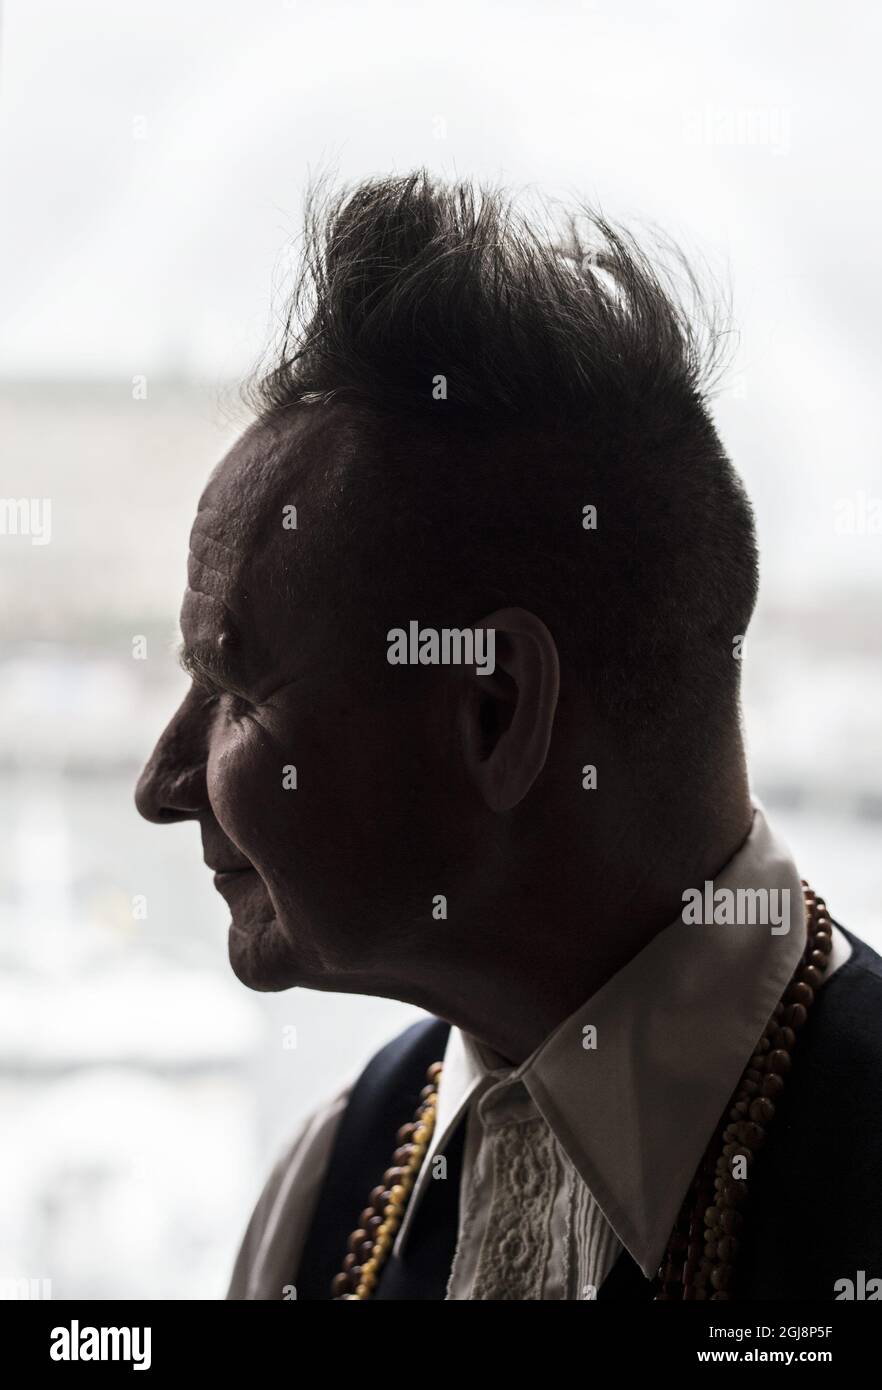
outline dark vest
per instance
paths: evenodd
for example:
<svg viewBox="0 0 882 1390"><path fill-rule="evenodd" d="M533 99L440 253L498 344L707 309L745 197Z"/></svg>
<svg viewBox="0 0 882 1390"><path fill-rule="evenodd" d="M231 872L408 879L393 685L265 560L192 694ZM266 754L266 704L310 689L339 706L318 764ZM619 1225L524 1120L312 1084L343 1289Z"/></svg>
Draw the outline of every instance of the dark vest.
<svg viewBox="0 0 882 1390"><path fill-rule="evenodd" d="M751 1196L735 1294L740 1300L833 1299L836 1280L882 1276L882 958L847 932L853 955L820 990L796 1045L793 1068L766 1143L751 1174ZM374 1055L355 1085L342 1118L296 1276L298 1299L329 1299L332 1280L341 1269L349 1238L371 1191L390 1164L398 1128L413 1117L428 1066L443 1057L450 1025L430 1018L413 1025ZM401 1257L388 1260L372 1297L382 1299L443 1299L455 1249L465 1120L447 1149L447 1179L429 1182ZM653 1297L652 1285L625 1250L598 1292L598 1299L645 1300Z"/></svg>

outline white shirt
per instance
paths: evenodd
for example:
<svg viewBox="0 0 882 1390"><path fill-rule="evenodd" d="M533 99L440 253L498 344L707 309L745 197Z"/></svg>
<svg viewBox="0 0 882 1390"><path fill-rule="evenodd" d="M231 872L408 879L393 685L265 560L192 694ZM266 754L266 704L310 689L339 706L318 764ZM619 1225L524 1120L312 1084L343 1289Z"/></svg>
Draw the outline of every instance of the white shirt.
<svg viewBox="0 0 882 1390"><path fill-rule="evenodd" d="M757 805L747 841L715 880L712 889L777 889L777 905L789 904L781 926L703 922L688 926L679 916L548 1037L523 1064L514 1068L458 1028L451 1028L439 1087L435 1131L394 1247L404 1250L415 1213L459 1120L468 1112L456 1251L447 1292L448 1300L544 1300L593 1298L624 1246L649 1278L655 1274L692 1176L772 1011L788 984L806 942L800 878L788 851L772 833L761 808ZM227 1297L233 1299L281 1299L298 1264L349 1088L311 1117L271 1173L244 1236ZM851 947L836 929L826 979L847 959Z"/></svg>

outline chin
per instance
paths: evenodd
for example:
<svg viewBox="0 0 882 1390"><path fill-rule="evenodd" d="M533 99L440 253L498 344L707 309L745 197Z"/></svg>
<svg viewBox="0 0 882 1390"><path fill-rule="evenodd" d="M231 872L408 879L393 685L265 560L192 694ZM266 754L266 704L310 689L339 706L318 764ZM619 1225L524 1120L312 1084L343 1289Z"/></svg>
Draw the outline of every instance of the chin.
<svg viewBox="0 0 882 1390"><path fill-rule="evenodd" d="M281 991L302 983L302 971L297 969L296 955L278 920L274 904L265 885L255 872L250 872L232 877L222 892L231 913L231 920L228 936L228 952L231 968L240 982L250 989L263 992Z"/></svg>
<svg viewBox="0 0 882 1390"><path fill-rule="evenodd" d="M298 968L290 946L273 916L269 919L253 920L242 923L233 920L229 928L228 951L231 968L241 983L252 990L264 992L277 992L305 983L304 972Z"/></svg>

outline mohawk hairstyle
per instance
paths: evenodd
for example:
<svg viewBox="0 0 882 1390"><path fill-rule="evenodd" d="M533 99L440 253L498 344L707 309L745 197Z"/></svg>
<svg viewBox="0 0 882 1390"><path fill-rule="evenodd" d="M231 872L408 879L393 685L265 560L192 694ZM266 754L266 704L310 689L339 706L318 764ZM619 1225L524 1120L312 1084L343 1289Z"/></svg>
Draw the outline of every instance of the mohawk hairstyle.
<svg viewBox="0 0 882 1390"><path fill-rule="evenodd" d="M675 245L657 237L650 257L630 234L591 210L526 213L508 195L461 182L446 186L421 173L373 180L334 195L321 188L308 200L302 267L270 366L251 385L249 397L264 422L305 410L344 421L348 441L329 476L314 580L339 592L342 572L356 626L382 651L380 633L410 617L441 627L474 624L500 604L528 606L544 620L558 642L563 667L578 676L595 707L636 751L652 740L710 749L737 728L739 668L732 645L750 621L757 590L757 556L751 507L712 425L707 400L723 366L728 330ZM583 529L584 506L597 507L597 530ZM447 385L441 399L432 387L441 377ZM337 593L335 608L342 615L347 598Z"/></svg>
<svg viewBox="0 0 882 1390"><path fill-rule="evenodd" d="M304 401L366 403L371 409L430 416L433 412L432 379L441 371L447 380L447 414L487 421L547 418L586 419L615 395L644 400L647 394L674 391L695 402L710 391L722 366L726 332L683 255L672 241L658 237L656 266L631 235L587 207L575 213L539 208L532 218L507 194L466 184L439 185L424 171L404 177L373 180L335 194L320 183L307 198L303 260L273 365L258 382L251 398L261 414Z"/></svg>

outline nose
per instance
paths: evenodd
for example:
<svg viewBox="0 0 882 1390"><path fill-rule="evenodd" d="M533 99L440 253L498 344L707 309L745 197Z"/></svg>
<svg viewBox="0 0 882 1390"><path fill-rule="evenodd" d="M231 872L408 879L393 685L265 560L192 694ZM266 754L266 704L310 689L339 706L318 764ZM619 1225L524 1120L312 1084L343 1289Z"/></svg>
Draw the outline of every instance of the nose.
<svg viewBox="0 0 882 1390"><path fill-rule="evenodd" d="M158 824L166 824L198 817L208 806L206 766L210 714L206 711L204 697L199 699L192 688L160 737L138 781L135 792L135 804L138 811L145 819Z"/></svg>

